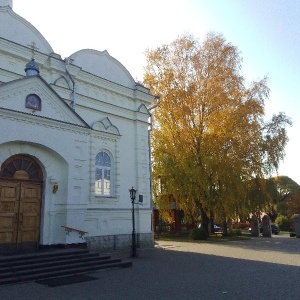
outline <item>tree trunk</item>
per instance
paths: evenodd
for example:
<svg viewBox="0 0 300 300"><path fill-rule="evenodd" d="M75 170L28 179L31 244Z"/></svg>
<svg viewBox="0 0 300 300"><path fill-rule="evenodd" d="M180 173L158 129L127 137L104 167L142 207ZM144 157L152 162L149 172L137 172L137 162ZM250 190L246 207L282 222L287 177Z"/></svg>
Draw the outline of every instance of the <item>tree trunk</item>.
<svg viewBox="0 0 300 300"><path fill-rule="evenodd" d="M223 234L221 235L226 236L228 235L227 221L225 213L222 218L222 224Z"/></svg>
<svg viewBox="0 0 300 300"><path fill-rule="evenodd" d="M214 227L214 214L213 210L210 210L210 232L213 233L215 232Z"/></svg>
<svg viewBox="0 0 300 300"><path fill-rule="evenodd" d="M206 230L209 234L209 222L210 220L207 214L203 208L201 204L200 203L201 219L201 227L206 229Z"/></svg>

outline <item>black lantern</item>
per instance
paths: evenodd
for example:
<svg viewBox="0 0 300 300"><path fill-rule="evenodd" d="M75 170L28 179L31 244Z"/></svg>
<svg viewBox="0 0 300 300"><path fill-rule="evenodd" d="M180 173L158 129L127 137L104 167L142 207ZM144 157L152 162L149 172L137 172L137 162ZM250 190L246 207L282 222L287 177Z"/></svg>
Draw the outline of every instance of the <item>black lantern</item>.
<svg viewBox="0 0 300 300"><path fill-rule="evenodd" d="M130 198L132 201L133 203L136 197L136 193L138 191L133 188L133 187L129 190L130 194Z"/></svg>
<svg viewBox="0 0 300 300"><path fill-rule="evenodd" d="M133 226L132 233L132 242L131 253L131 257L135 258L136 256L137 258L136 244L135 227L135 217L134 206L136 203L134 202L136 197L136 194L137 190L136 190L132 187L129 191L130 193L130 197L132 205L132 228Z"/></svg>

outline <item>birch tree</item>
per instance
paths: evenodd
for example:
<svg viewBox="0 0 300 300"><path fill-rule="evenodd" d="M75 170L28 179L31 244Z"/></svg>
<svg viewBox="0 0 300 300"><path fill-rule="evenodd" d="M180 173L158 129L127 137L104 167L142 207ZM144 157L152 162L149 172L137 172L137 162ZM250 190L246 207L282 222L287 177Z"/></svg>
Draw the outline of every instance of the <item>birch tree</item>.
<svg viewBox="0 0 300 300"><path fill-rule="evenodd" d="M192 36L186 34L179 37L173 42L146 51L147 63L145 69L144 82L153 93L160 96L160 104L153 114L154 125L152 130L153 178L155 189L159 178L164 180L164 194L173 195L179 208L196 206L201 212L201 224L207 229L210 215L223 219L236 217L249 207L247 183L255 178L262 178L268 176L278 169L280 161L284 156L284 149L288 141L286 126L292 122L284 113L275 114L270 121L265 121L265 102L270 96L266 78L254 81L247 87L241 72L242 58L237 48L226 41L222 34L209 33L201 43ZM158 201L165 197L157 197Z"/></svg>

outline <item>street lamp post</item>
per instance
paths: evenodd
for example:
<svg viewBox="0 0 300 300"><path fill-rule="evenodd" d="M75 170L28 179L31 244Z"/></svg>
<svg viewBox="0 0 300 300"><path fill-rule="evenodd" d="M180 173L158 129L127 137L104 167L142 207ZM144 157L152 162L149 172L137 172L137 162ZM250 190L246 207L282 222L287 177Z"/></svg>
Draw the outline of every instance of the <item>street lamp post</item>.
<svg viewBox="0 0 300 300"><path fill-rule="evenodd" d="M141 204L141 202L137 203L134 202L136 197L136 195L137 189L136 191L133 187L128 191L130 192L130 196L132 205L132 239L131 256L132 258L137 257L136 242L135 225L135 216L134 205L137 204Z"/></svg>

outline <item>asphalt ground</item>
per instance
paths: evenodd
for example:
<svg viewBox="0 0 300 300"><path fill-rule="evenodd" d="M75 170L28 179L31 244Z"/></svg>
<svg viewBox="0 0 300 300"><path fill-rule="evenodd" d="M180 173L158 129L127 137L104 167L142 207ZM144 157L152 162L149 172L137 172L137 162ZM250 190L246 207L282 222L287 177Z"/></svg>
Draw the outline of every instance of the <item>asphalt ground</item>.
<svg viewBox="0 0 300 300"><path fill-rule="evenodd" d="M156 300L181 299L231 299L266 299L270 300L281 299L287 300L292 299L300 299L300 239L292 238L286 235L281 234L270 238L260 237L254 237L248 240L211 243L199 243L158 241L154 249L138 250L138 258L131 259L127 253L118 253L112 255L133 261L133 268L118 269L101 271L87 274L98 279L90 281L51 287L34 282L2 286L0 288L0 300L46 300L77 299L86 300L91 299L134 300L151 299Z"/></svg>

